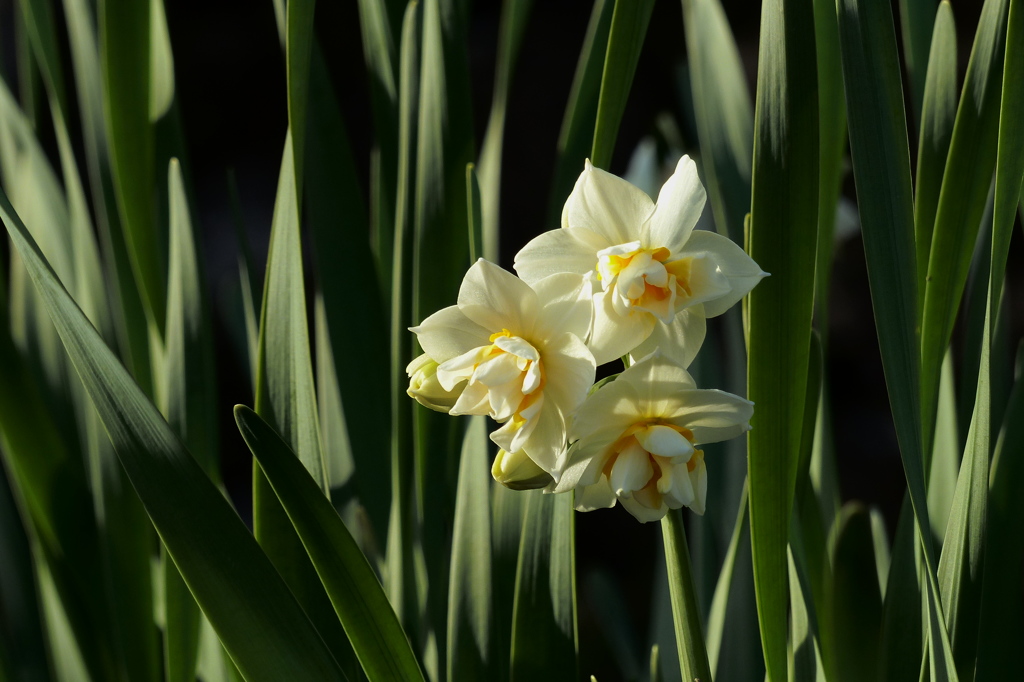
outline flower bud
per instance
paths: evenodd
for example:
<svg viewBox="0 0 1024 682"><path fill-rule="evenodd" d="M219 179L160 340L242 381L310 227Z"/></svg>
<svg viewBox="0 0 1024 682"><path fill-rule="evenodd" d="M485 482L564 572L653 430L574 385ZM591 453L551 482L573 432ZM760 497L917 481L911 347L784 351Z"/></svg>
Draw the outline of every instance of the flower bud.
<svg viewBox="0 0 1024 682"><path fill-rule="evenodd" d="M553 482L552 476L540 467L522 450L512 453L500 449L492 465L492 476L496 481L513 490L529 490L545 488Z"/></svg>
<svg viewBox="0 0 1024 682"><path fill-rule="evenodd" d="M433 360L425 353L416 358L407 366L406 371L410 378L407 394L422 405L433 410L447 413L455 404L465 385L464 383L457 385L450 391L446 391L439 382L436 373L439 364Z"/></svg>

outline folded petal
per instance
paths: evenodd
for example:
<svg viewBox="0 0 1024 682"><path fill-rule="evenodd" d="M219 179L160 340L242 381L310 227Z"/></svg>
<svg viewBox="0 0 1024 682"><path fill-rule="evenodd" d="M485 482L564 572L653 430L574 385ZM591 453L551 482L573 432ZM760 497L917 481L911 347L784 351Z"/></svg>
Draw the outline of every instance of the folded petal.
<svg viewBox="0 0 1024 682"><path fill-rule="evenodd" d="M579 227L550 230L539 235L526 244L516 255L514 261L514 268L519 276L528 283L533 284L551 275L562 273L571 273L583 275L596 269L597 261L597 252L612 245L606 237L590 229Z"/></svg>
<svg viewBox="0 0 1024 682"><path fill-rule="evenodd" d="M614 383L624 382L633 386L639 398L639 410L646 418L663 418L672 413L668 410L678 409L680 391L697 388L694 380L686 370L658 350L632 365L622 373Z"/></svg>
<svg viewBox="0 0 1024 682"><path fill-rule="evenodd" d="M729 285L728 291L704 303L706 315L712 317L719 315L736 303L758 283L767 274L736 244L724 236L705 230L694 230L679 255L702 255L715 264L718 272L728 279Z"/></svg>
<svg viewBox="0 0 1024 682"><path fill-rule="evenodd" d="M427 355L435 361L442 363L476 348L490 344L489 337L492 332L466 317L457 306L449 306L427 317L420 325L409 329L417 335L419 344Z"/></svg>
<svg viewBox="0 0 1024 682"><path fill-rule="evenodd" d="M641 228L649 219L655 208L654 204L644 192L623 179L595 167L588 161L565 205L562 216L563 228L587 228L599 234L611 244L618 244L639 239Z"/></svg>
<svg viewBox="0 0 1024 682"><path fill-rule="evenodd" d="M654 474L648 453L638 443L634 442L619 454L613 463L609 481L612 489L619 497L627 496L645 486Z"/></svg>
<svg viewBox="0 0 1024 682"><path fill-rule="evenodd" d="M658 349L664 357L684 368L688 367L702 346L706 333L706 321L702 305L682 310L676 314L671 324L666 324L659 321L654 327L650 335L630 353L634 360L645 357Z"/></svg>
<svg viewBox="0 0 1024 682"><path fill-rule="evenodd" d="M547 277L533 284L540 308L535 325L535 336L546 338L551 338L566 332L571 333L585 340L590 333L593 317L592 286L589 279L575 274L563 273Z"/></svg>
<svg viewBox="0 0 1024 682"><path fill-rule="evenodd" d="M685 155L678 162L675 172L662 187L657 200L657 205L648 223L645 244L648 248L665 247L675 254L681 250L686 243L705 206L706 196L704 188L699 180L695 163L689 156Z"/></svg>
<svg viewBox="0 0 1024 682"><path fill-rule="evenodd" d="M668 426L655 424L637 432L635 436L642 447L653 455L684 462L688 461L694 452L694 446L679 431Z"/></svg>
<svg viewBox="0 0 1024 682"><path fill-rule="evenodd" d="M518 277L487 261L480 259L466 273L458 294L458 308L468 318L484 328L491 334L507 329L517 336L530 336L536 319L538 306L536 293Z"/></svg>
<svg viewBox="0 0 1024 682"><path fill-rule="evenodd" d="M544 347L542 363L546 376L544 391L546 397L567 419L577 411L583 403L595 379L596 365L591 353L578 337L569 333L564 333L551 339Z"/></svg>
<svg viewBox="0 0 1024 682"><path fill-rule="evenodd" d="M615 303L619 298L611 289L594 294L593 298L594 306L594 324L588 346L591 350L598 365L607 363L631 352L650 335L657 323L656 317L645 311L629 309L622 312L616 308Z"/></svg>
<svg viewBox="0 0 1024 682"><path fill-rule="evenodd" d="M738 396L715 389L678 390L675 395L663 399L666 421L688 429L694 434L694 442L700 444L717 442L738 436L750 429L749 421L753 414L753 403Z"/></svg>
<svg viewBox="0 0 1024 682"><path fill-rule="evenodd" d="M607 477L602 475L598 481L577 491L574 502L575 509L582 512L591 511L604 508L610 508L614 506L617 499L608 482Z"/></svg>
<svg viewBox="0 0 1024 682"><path fill-rule="evenodd" d="M663 501L659 508L652 508L643 504L635 498L618 498L624 508L639 521L643 523L658 521L663 518L668 512L668 507Z"/></svg>

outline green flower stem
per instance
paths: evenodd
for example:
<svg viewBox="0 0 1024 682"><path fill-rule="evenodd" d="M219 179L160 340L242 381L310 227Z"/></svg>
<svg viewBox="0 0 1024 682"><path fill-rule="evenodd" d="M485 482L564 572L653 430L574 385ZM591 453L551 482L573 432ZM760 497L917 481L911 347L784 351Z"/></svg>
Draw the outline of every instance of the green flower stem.
<svg viewBox="0 0 1024 682"><path fill-rule="evenodd" d="M677 647L682 679L688 682L711 682L712 678L696 596L684 526L680 512L671 509L661 522Z"/></svg>

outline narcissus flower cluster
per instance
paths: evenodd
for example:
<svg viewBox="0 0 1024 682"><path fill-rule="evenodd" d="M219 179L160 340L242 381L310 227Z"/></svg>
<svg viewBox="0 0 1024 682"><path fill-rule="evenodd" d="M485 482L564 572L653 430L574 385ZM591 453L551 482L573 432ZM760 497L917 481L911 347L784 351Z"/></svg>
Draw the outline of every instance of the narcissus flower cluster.
<svg viewBox="0 0 1024 682"><path fill-rule="evenodd" d="M587 163L564 207L561 228L544 233L529 242L515 257L516 276L482 259L469 268L455 305L434 313L413 329L424 352L409 365L409 395L428 408L456 415L488 415L500 425L490 436L500 449L491 470L496 481L516 490L541 488L556 493L575 491L575 508L584 511L621 504L640 521L660 520L670 509L686 508L704 514L708 474L700 445L732 438L748 430L753 404L723 391L700 389L686 370L704 342L706 318L722 314L767 275L738 246L722 235L695 229L706 200L693 160L684 155L654 202L640 188ZM595 390L596 367L623 358L626 370Z"/></svg>

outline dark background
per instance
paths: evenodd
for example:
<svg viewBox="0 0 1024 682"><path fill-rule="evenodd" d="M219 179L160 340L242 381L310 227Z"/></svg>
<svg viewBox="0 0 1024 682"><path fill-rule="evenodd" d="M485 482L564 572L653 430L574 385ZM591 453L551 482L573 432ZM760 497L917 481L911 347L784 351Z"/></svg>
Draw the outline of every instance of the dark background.
<svg viewBox="0 0 1024 682"><path fill-rule="evenodd" d="M229 168L236 175L247 234L259 265L265 262L278 170L287 123L284 62L270 0L167 0L166 9L175 62L176 86L216 322L224 468L231 490L245 509L251 459L231 421L231 404L252 402L244 356L238 350L237 246L227 182ZM859 499L882 510L892 533L905 485L880 364L860 238L856 235L837 246L830 298L829 352L827 357L840 483L844 500ZM533 235L558 226L545 222L558 133L592 4L589 0L535 1L510 89L503 161L502 266L511 267L511 256ZM585 585L595 572L609 575L623 588L633 626L642 634L649 619L651 582L659 525L638 523L618 508L578 516L580 599L580 648L585 673L598 672L601 682L617 678L608 645L594 625L596 615ZM621 128L611 171L621 174L639 140L653 131L655 117L664 111L674 115L688 143L693 145L692 116L680 95L686 57L680 2L660 1L656 5ZM318 2L316 24L366 189L372 124L356 2ZM491 99L500 2L478 0L472 8L469 49L477 151L485 128ZM755 82L760 14L758 2L722 0L743 59L751 93ZM1009 269L1012 315L1011 345L1021 336L1022 306L1021 234L1015 229ZM982 2L955 2L962 79ZM11 1L0 2L5 79L14 79ZM853 177L846 177L843 195L854 200ZM911 159L916 160L916 139L911 135Z"/></svg>

